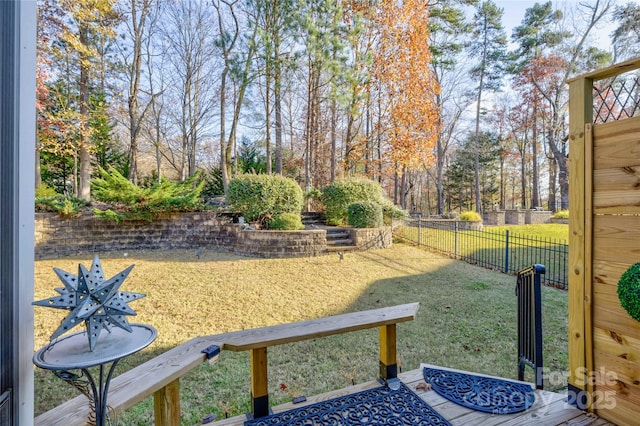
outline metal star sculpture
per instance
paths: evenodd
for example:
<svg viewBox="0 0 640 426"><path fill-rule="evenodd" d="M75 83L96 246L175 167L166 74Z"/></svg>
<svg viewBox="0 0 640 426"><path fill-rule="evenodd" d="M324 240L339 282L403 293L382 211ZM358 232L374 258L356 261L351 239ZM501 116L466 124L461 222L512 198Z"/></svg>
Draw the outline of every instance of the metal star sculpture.
<svg viewBox="0 0 640 426"><path fill-rule="evenodd" d="M69 315L63 319L60 325L50 338L50 342L84 321L89 341L90 350L93 351L101 331L104 329L110 332L110 326L115 326L132 333L131 328L126 317L136 315L135 311L126 304L146 296L143 294L117 291L134 266L130 266L110 279L105 281L101 264L99 258L95 256L90 270L80 263L77 276L54 267L54 270L64 285L64 288L55 288L59 295L32 303L36 305L71 311Z"/></svg>

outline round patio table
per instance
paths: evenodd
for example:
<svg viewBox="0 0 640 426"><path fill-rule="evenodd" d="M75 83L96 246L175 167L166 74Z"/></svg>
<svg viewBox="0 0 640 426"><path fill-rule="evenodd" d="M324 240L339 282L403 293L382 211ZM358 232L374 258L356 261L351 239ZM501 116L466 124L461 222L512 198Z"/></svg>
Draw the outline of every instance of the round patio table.
<svg viewBox="0 0 640 426"><path fill-rule="evenodd" d="M90 352L86 331L81 331L51 342L40 349L33 357L34 364L41 368L53 371L57 376L76 387L89 399L94 411L96 426L107 426L107 397L109 386L115 367L120 360L127 356L137 352L146 347L154 341L157 335L156 329L151 326L143 324L130 324L131 333L123 329L114 327L107 333L101 333L94 350ZM89 368L99 367L95 378ZM80 370L82 374L73 373L73 370Z"/></svg>

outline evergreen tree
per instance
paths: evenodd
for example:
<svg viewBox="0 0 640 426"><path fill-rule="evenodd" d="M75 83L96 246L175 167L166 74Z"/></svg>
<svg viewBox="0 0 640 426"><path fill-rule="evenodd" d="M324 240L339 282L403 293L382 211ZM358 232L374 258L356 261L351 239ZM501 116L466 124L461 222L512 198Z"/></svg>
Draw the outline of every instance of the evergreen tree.
<svg viewBox="0 0 640 426"><path fill-rule="evenodd" d="M470 210L475 207L476 211L483 211L499 201L500 156L501 150L499 136L493 133L482 132L479 136L470 133L461 146L454 154L452 162L445 173L445 191L447 192L450 205L454 210ZM482 205L479 210L475 203L475 167L476 156L481 167L478 177L479 186L481 195L480 201Z"/></svg>
<svg viewBox="0 0 640 426"><path fill-rule="evenodd" d="M527 63L534 58L542 54L546 49L550 49L556 47L566 39L572 35L568 32L564 31L560 31L556 29L558 22L564 17L560 10L554 9L551 0L543 4L536 3L530 8L526 9L525 16L520 25L514 28L511 36L512 40L518 44L518 48L513 52L511 70L515 73L520 72Z"/></svg>
<svg viewBox="0 0 640 426"><path fill-rule="evenodd" d="M240 141L240 145L238 149L238 172L242 174L247 173L260 174L267 173L267 159L255 143L251 142L247 137L243 136Z"/></svg>
<svg viewBox="0 0 640 426"><path fill-rule="evenodd" d="M613 33L612 38L614 50L614 61L617 62L635 57L640 54L640 4L634 2L630 2L624 5L615 7L612 21L618 25Z"/></svg>
<svg viewBox="0 0 640 426"><path fill-rule="evenodd" d="M107 104L104 94L92 94L89 100L90 114L90 120L89 125L91 129L90 138L96 161L98 166L105 169L111 166L118 170L122 174L127 176L129 163L127 160L127 153L123 151L114 139L112 134L113 126L108 115Z"/></svg>
<svg viewBox="0 0 640 426"><path fill-rule="evenodd" d="M484 91L497 91L501 86L503 77L505 73L505 66L507 39L501 21L503 14L503 9L497 7L493 1L489 0L483 2L477 9L474 17L475 23L473 31L474 39L470 47L471 56L479 59L479 63L472 69L472 75L478 79L476 106L475 133L476 137L476 151L474 164L475 198L477 212L482 214L482 208L480 186L480 163L479 159L480 131L480 123L482 96Z"/></svg>

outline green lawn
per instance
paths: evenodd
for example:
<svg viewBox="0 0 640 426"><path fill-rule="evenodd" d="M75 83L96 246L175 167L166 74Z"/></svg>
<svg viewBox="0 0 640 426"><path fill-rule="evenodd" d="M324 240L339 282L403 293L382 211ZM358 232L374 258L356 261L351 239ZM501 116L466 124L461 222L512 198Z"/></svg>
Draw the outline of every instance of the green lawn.
<svg viewBox="0 0 640 426"><path fill-rule="evenodd" d="M567 242L568 240L568 225L564 224L540 224L538 225L516 225L494 226L485 226L485 230L496 232L503 232L507 230L512 234L519 235L524 235L536 238L561 240Z"/></svg>
<svg viewBox="0 0 640 426"><path fill-rule="evenodd" d="M560 286L567 283L568 241L568 226L559 224L488 226L481 231L460 229L455 233L452 223L424 222L419 228L414 221L407 225L398 227L394 230L394 234L407 241L456 258L504 272L514 273L535 263L546 265L546 278L551 284ZM507 230L510 235L507 240Z"/></svg>
<svg viewBox="0 0 640 426"><path fill-rule="evenodd" d="M146 293L147 297L131 303L138 315L130 321L151 324L158 329L158 338L150 347L122 362L116 372L125 371L193 337L418 301L421 306L416 320L398 325L398 352L404 370L416 369L421 362L512 378L517 375L515 278L444 257L405 244L396 244L390 249L345 254L343 262L335 255L294 259L253 259L206 251L199 259L193 251L145 252L103 255L101 261L108 278L131 264L136 264L121 290ZM269 350L269 384L272 404L283 402L292 396L278 388L282 382L295 394L311 395L374 379L378 372L378 330L368 330L276 347ZM212 366L204 364L181 379L183 424L196 425L209 413L234 415L249 412L249 361L247 353L223 352L219 362ZM567 370L567 294L553 288L543 288L543 301L545 366L557 374ZM51 296L60 284L52 269L53 265L76 274L78 262L90 266L89 257L39 261L35 265L35 284L36 300ZM74 390L48 372L36 369L36 411L40 414L76 394ZM64 311L35 307L36 349L44 345L63 317ZM147 425L151 423L152 404L150 398L124 413L118 420L124 425ZM549 385L551 389L564 386L560 381Z"/></svg>

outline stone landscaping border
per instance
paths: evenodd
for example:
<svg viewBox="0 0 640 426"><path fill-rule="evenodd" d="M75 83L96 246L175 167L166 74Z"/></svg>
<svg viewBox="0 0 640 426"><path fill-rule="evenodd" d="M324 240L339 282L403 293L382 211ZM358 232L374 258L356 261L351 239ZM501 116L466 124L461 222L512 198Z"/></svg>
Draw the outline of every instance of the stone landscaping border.
<svg viewBox="0 0 640 426"><path fill-rule="evenodd" d="M35 259L59 258L64 256L138 250L151 250L204 249L256 257L303 257L320 255L327 252L326 230L281 231L277 230L250 230L238 224L232 223L232 218L213 211L167 214L151 222L139 220L129 220L118 223L99 219L89 212L84 212L74 218L64 218L54 213L35 213ZM350 229L351 237L359 250L391 247L391 227L367 229Z"/></svg>

